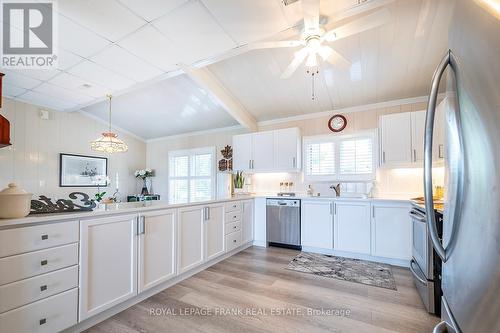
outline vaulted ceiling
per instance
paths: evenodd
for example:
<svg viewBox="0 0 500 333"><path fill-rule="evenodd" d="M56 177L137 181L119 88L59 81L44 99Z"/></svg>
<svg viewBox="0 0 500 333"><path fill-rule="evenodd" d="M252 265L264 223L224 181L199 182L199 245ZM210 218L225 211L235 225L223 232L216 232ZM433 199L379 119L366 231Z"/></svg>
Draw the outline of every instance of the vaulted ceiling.
<svg viewBox="0 0 500 333"><path fill-rule="evenodd" d="M315 100L311 99L313 80L302 65L289 79L280 79L280 75L293 58L297 48L266 49L243 52L246 44L263 40L281 40L296 39L301 33L302 10L300 0L285 7L280 0L259 0L245 1L223 0L59 0L58 5L59 44L59 68L52 70L1 70L6 73L4 89L5 96L61 111L80 110L107 120L105 94L114 93L113 118L116 125L146 139L204 129L231 126L237 123L211 94L188 77L177 65L205 66L238 102L258 121L396 99L426 95L434 68L447 47L447 36L453 0L349 0L321 1L321 23L330 29L357 18L349 17L336 21L338 14L362 2L383 1L391 14L388 24L328 44L352 62L350 68L344 69L321 63L314 79Z"/></svg>

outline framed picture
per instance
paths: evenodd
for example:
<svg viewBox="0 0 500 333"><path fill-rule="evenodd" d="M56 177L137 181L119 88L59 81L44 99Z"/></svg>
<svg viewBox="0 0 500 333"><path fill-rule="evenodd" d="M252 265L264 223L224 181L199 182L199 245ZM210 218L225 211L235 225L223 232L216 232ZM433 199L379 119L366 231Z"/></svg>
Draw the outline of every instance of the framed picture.
<svg viewBox="0 0 500 333"><path fill-rule="evenodd" d="M107 158L60 153L59 184L60 187L96 187L98 186L103 187L107 186Z"/></svg>

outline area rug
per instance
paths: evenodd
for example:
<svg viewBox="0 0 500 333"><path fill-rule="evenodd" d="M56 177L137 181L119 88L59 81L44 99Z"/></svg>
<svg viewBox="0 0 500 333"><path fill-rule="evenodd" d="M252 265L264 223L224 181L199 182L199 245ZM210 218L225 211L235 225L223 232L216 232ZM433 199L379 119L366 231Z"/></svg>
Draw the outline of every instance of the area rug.
<svg viewBox="0 0 500 333"><path fill-rule="evenodd" d="M344 258L331 255L327 255L302 252L294 258L293 258L286 269L327 277L379 287L393 290L397 290L396 285L390 266L388 265L363 260Z"/></svg>

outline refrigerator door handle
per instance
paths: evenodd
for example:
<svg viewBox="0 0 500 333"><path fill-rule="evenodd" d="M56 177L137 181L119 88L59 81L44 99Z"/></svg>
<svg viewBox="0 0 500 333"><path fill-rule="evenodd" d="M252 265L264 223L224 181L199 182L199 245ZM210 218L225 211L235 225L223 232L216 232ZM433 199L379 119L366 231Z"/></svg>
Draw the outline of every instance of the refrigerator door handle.
<svg viewBox="0 0 500 333"><path fill-rule="evenodd" d="M424 139L424 193L426 213L426 217L429 231L433 246L443 263L447 261L449 254L439 239L437 230L433 199L432 168L432 154L434 122L439 86L443 74L448 65L455 72L454 65L456 61L452 52L448 50L435 71L432 80L431 88L426 116ZM460 207L462 199L463 185L463 146L462 135L458 115L456 118L456 138L458 141L458 155L457 160L460 161L456 171L457 181L457 190L453 207L455 207L454 216L451 217L452 221L451 234L448 244L452 244L455 234L453 226L454 221L458 219L457 215L460 211Z"/></svg>
<svg viewBox="0 0 500 333"><path fill-rule="evenodd" d="M447 325L445 321L442 321L436 325L433 330L433 333L446 333L448 332Z"/></svg>

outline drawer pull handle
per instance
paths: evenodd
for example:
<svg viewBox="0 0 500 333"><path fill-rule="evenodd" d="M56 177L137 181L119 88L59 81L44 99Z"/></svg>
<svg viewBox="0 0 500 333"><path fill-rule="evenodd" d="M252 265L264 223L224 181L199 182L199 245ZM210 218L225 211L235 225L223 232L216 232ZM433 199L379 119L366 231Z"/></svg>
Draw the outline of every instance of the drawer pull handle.
<svg viewBox="0 0 500 333"><path fill-rule="evenodd" d="M47 321L46 318L43 318L39 320L39 325L43 325L46 324Z"/></svg>
<svg viewBox="0 0 500 333"><path fill-rule="evenodd" d="M233 240L234 243L238 242L236 241L238 240Z"/></svg>
<svg viewBox="0 0 500 333"><path fill-rule="evenodd" d="M48 264L48 261L46 260L42 260L41 263L42 267L43 266Z"/></svg>
<svg viewBox="0 0 500 333"><path fill-rule="evenodd" d="M48 240L48 235L46 234L44 235L42 235L41 238L43 240Z"/></svg>
<svg viewBox="0 0 500 333"><path fill-rule="evenodd" d="M47 289L47 285L42 285L40 288L41 291L46 291Z"/></svg>
<svg viewBox="0 0 500 333"><path fill-rule="evenodd" d="M234 229L237 229L237 226L233 226Z"/></svg>
<svg viewBox="0 0 500 333"><path fill-rule="evenodd" d="M233 217L235 220L237 216L233 216Z"/></svg>

